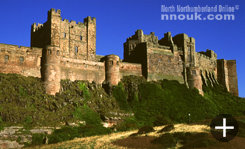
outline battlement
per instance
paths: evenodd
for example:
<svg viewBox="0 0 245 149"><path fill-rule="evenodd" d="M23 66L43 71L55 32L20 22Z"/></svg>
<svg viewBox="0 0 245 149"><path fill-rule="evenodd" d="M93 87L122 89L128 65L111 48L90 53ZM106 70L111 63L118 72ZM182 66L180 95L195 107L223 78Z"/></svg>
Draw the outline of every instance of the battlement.
<svg viewBox="0 0 245 149"><path fill-rule="evenodd" d="M57 9L51 8L48 12L48 16L61 16L61 10L59 9L55 10Z"/></svg>
<svg viewBox="0 0 245 149"><path fill-rule="evenodd" d="M30 52L34 54L34 53L41 54L42 52L42 48L32 47L28 47L15 45L7 44L0 43L0 52L7 52L11 53L15 52L19 53L20 52L26 53L30 53Z"/></svg>
<svg viewBox="0 0 245 149"><path fill-rule="evenodd" d="M135 34L128 38L127 37L127 41L133 40L137 40L139 43L146 42L152 43L154 44L158 44L158 37L154 35L156 34L153 32L152 32L148 35L143 33L143 31L139 29L135 32Z"/></svg>
<svg viewBox="0 0 245 149"><path fill-rule="evenodd" d="M206 52L202 51L201 52L197 52L198 55L205 57L209 59L217 59L217 54L212 50L207 49Z"/></svg>
<svg viewBox="0 0 245 149"><path fill-rule="evenodd" d="M191 88L197 88L202 95L202 84L206 85L219 83L228 88L226 89L238 97L238 90L236 68L236 61L232 60L217 60L217 55L214 51L209 49L204 52L195 52L195 39L183 33L172 37L171 32L165 33L163 38L159 40L155 33L146 34L140 29L135 31L134 35L128 38L124 44L124 61L120 60L119 56L115 55L100 56L96 54L96 19L89 16L84 18L83 22L78 22L61 18L61 10L52 9L48 11L48 19L44 24L36 23L32 24L31 35L31 47L4 44L0 44L0 73L14 73L29 76L41 77L44 82L46 93L53 95L60 91L60 80L64 79L77 80L86 80L90 82L103 83L110 85L117 85L122 77L132 75L145 77L148 81L165 79L174 80L187 85Z"/></svg>
<svg viewBox="0 0 245 149"><path fill-rule="evenodd" d="M81 27L87 25L88 23L92 24L90 23L95 24L96 24L96 18L93 17L92 19L89 15L87 18L84 18L84 22L79 22L72 20L68 21L70 20L64 19L62 21L63 23L71 25L74 27L75 26Z"/></svg>
<svg viewBox="0 0 245 149"><path fill-rule="evenodd" d="M210 60L211 58L204 54L199 52L198 52L195 54L199 57L200 57Z"/></svg>
<svg viewBox="0 0 245 149"><path fill-rule="evenodd" d="M96 18L94 17L89 16L85 18L84 19L84 24L90 24L88 23L96 24Z"/></svg>
<svg viewBox="0 0 245 149"><path fill-rule="evenodd" d="M43 28L43 24L37 23L39 24L33 23L31 27L32 32L35 32Z"/></svg>

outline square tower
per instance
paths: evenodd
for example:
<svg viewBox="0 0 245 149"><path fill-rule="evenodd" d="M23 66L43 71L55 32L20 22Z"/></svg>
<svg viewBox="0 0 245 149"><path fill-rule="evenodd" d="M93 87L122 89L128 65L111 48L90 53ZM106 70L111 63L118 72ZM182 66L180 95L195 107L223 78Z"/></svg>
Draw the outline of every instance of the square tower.
<svg viewBox="0 0 245 149"><path fill-rule="evenodd" d="M96 50L96 19L89 17L85 18L83 23L81 22L70 21L66 20L67 19L62 20L61 15L61 11L59 10L52 9L48 11L48 17L47 21L43 24L37 24L35 22L32 26L31 35L31 47L37 47L44 48L48 45L54 46L60 48L60 54L62 57L73 58L92 61L95 60Z"/></svg>

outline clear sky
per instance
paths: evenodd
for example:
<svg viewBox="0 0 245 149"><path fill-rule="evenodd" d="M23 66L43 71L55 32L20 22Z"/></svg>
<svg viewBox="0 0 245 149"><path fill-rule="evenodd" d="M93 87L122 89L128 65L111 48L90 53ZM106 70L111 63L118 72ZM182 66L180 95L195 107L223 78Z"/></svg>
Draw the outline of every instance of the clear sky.
<svg viewBox="0 0 245 149"><path fill-rule="evenodd" d="M245 63L245 28L245 0L38 0L0 0L0 43L13 44L15 45L30 46L30 32L32 23L44 23L47 18L47 11L52 8L61 9L61 14L63 19L73 20L82 22L85 17L89 16L96 17L97 25L97 54L101 55L116 54L123 58L123 44L129 36L133 35L137 29L142 29L147 34L154 31L160 40L163 37L164 33L170 31L174 35L181 33L185 33L196 39L196 51L203 51L207 49L212 49L218 54L218 58L223 58L228 60L233 59L237 59L237 66L239 89L239 94L241 97L245 97L245 71L244 67ZM198 5L203 6L225 5L232 6L239 5L239 9L234 12L235 20L231 21L220 20L212 21L208 20L204 21L191 21L183 20L167 21L161 20L161 5L172 6L180 5L185 6L187 5L194 6Z"/></svg>

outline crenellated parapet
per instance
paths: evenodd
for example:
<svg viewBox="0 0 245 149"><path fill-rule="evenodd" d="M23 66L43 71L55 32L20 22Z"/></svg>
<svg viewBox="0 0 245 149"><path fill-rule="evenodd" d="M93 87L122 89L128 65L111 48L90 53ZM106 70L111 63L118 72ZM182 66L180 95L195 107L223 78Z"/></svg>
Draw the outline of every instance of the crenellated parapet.
<svg viewBox="0 0 245 149"><path fill-rule="evenodd" d="M212 50L207 50L204 52L196 52L195 44L195 39L185 34L179 34L172 37L171 32L165 33L163 38L159 40L155 33L146 34L141 30L137 30L132 36L128 38L124 44L124 61L120 60L119 56L115 55L100 56L96 54L96 19L92 17L88 16L81 22L64 19L62 20L60 9L49 9L48 14L47 21L42 24L38 24L34 23L31 28L31 47L17 46L14 45L0 44L0 73L14 73L28 76L41 77L44 83L45 89L47 94L54 95L60 91L60 79L81 80L86 80L90 82L94 82L100 84L112 86L117 85L122 77L132 75L145 77L146 81L154 81L166 79L178 81L180 83L185 84L190 88L197 88L199 92L203 96L202 85L211 86L218 84L225 86L227 90L238 97L238 89L236 65L236 60L217 60L217 54Z"/></svg>
<svg viewBox="0 0 245 149"><path fill-rule="evenodd" d="M43 24L37 23L33 23L31 27L31 31L33 32L37 32L37 31L42 29L43 28Z"/></svg>

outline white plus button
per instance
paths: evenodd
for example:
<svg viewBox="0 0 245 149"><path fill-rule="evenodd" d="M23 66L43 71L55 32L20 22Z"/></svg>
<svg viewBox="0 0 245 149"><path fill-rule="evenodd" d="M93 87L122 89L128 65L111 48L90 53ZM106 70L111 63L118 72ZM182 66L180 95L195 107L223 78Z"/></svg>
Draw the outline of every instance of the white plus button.
<svg viewBox="0 0 245 149"><path fill-rule="evenodd" d="M234 129L234 126L226 126L226 118L223 118L223 126L215 126L215 129L222 129L223 131L223 137L226 137L226 130L229 129Z"/></svg>

